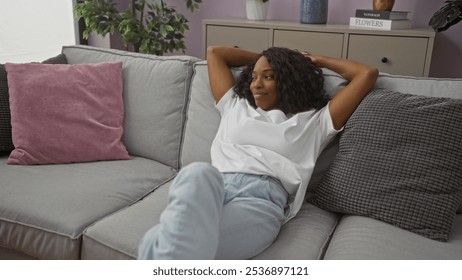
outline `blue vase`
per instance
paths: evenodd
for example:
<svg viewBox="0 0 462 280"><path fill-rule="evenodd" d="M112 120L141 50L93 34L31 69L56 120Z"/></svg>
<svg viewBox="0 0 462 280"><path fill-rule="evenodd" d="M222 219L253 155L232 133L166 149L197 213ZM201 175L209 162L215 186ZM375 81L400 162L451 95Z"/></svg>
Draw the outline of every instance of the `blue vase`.
<svg viewBox="0 0 462 280"><path fill-rule="evenodd" d="M327 22L328 6L328 0L301 0L300 13L300 23L317 24L324 24Z"/></svg>

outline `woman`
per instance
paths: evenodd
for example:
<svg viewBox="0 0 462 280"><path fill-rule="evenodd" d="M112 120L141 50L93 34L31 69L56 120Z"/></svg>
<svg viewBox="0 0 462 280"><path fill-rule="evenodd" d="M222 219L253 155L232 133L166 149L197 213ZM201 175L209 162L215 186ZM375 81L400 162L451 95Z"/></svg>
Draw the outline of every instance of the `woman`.
<svg viewBox="0 0 462 280"><path fill-rule="evenodd" d="M302 53L284 48L271 48L259 54L238 48L209 47L207 53L208 70L211 90L222 118L219 129L211 147L212 164L194 163L182 169L172 184L169 195L169 204L162 214L160 224L148 231L140 246L139 259L248 259L258 254L270 245L278 234L282 224L293 217L300 208L317 158L321 151L344 125L366 94L370 91L376 80L378 71L366 65L352 61ZM331 69L348 80L349 84L338 92L330 102L323 89L323 77L320 67ZM246 66L236 83L229 67Z"/></svg>

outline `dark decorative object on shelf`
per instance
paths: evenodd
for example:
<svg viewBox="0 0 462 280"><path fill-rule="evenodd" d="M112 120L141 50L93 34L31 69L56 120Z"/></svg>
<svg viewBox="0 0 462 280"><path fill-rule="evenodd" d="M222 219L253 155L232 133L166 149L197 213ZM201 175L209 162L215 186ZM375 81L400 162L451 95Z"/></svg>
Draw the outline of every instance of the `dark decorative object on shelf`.
<svg viewBox="0 0 462 280"><path fill-rule="evenodd" d="M300 23L317 24L324 24L327 22L328 6L328 0L301 0L300 15Z"/></svg>
<svg viewBox="0 0 462 280"><path fill-rule="evenodd" d="M130 50L137 52L149 53L160 55L174 51L185 51L184 35L185 31L189 30L188 21L184 15L178 12L176 8L166 4L166 0L147 1L145 0L130 0L130 7L125 11L119 12L112 0L78 0L74 9L77 20L84 18L86 28L83 32L83 38L87 39L92 32L104 36L108 34L112 34L117 30L120 34L123 41ZM187 8L192 12L198 9L203 0L185 0Z"/></svg>
<svg viewBox="0 0 462 280"><path fill-rule="evenodd" d="M429 22L429 24L435 31L440 32L447 30L450 27L458 23L462 20L462 0L447 0L443 6L433 15Z"/></svg>

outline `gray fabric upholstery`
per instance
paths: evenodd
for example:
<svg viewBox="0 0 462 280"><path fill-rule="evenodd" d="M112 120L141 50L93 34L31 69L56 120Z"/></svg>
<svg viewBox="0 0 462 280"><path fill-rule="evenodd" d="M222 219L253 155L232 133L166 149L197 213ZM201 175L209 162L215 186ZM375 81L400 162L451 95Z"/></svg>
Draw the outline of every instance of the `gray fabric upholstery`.
<svg viewBox="0 0 462 280"><path fill-rule="evenodd" d="M339 215L318 208L308 203L305 203L295 218L284 224L276 240L271 246L253 259L268 260L318 260L323 258L335 228L339 219Z"/></svg>
<svg viewBox="0 0 462 280"><path fill-rule="evenodd" d="M0 247L0 260L36 260L36 258L34 258L21 252L11 249L3 247Z"/></svg>
<svg viewBox="0 0 462 280"><path fill-rule="evenodd" d="M462 95L460 89L460 84L462 79L441 78L421 77L414 77L385 74L381 72L375 86L377 88L384 88L395 91L432 97L446 97L458 99L462 99Z"/></svg>
<svg viewBox="0 0 462 280"><path fill-rule="evenodd" d="M185 133L182 147L181 164L183 166L196 161L207 162L211 162L210 153L210 147L218 129L220 119L220 115L218 111L215 107L215 101L211 93L208 78L208 71L206 62L202 61L194 64L194 73L192 79L190 93L190 99L188 103ZM240 72L240 69L233 69L233 73L236 79Z"/></svg>
<svg viewBox="0 0 462 280"><path fill-rule="evenodd" d="M325 79L324 84L324 90L325 88L327 94L331 97L335 96L338 91L343 88L348 84L348 82L338 74L328 69L324 68L323 69L323 74Z"/></svg>
<svg viewBox="0 0 462 280"><path fill-rule="evenodd" d="M215 102L212 95L211 95L207 71L207 64L204 62L194 64L194 72L190 92L190 99L188 103L185 133L182 147L181 160L181 165L183 166L196 161L207 162L211 162L210 153L210 148L218 128L220 120L220 115L218 111L215 107Z"/></svg>
<svg viewBox="0 0 462 280"><path fill-rule="evenodd" d="M448 238L456 211L462 200L462 175L459 170L462 165L462 147L459 142L462 137L462 100L420 96L380 89L376 89L367 96L347 122L339 144L339 151L331 167L320 182L311 201L319 207L336 212L365 216L381 220L433 239L444 241Z"/></svg>
<svg viewBox="0 0 462 280"><path fill-rule="evenodd" d="M161 213L167 205L167 200L168 192L171 181L161 186L148 196L141 201L122 211L115 213L100 221L86 230L83 237L82 255L82 259L136 259L138 246L141 239L148 230L153 226L159 223Z"/></svg>
<svg viewBox="0 0 462 280"><path fill-rule="evenodd" d="M452 232L447 242L441 242L429 239L380 221L365 217L355 216L346 216L342 218L334 234L324 259L333 260L417 260L423 259L432 260L448 259L462 260L462 215L457 215Z"/></svg>
<svg viewBox="0 0 462 280"><path fill-rule="evenodd" d="M110 49L100 49L82 46L69 46L62 49L70 64L81 63L92 63L118 61L123 61L124 85L125 120L123 143L131 155L146 157L179 169L180 140L183 133L183 121L185 117L186 101L188 94L192 72L192 64L199 59L187 56L167 57L132 53Z"/></svg>
<svg viewBox="0 0 462 280"><path fill-rule="evenodd" d="M165 181L169 180L175 174L170 167L147 159L135 157L131 160L55 165L29 166L5 165L6 158L0 158L0 176L1 188L0 203L1 207L0 216L0 247L12 248L20 250L33 257L44 259L76 259L80 257L81 236L85 228L102 218L114 212L127 207L143 197Z"/></svg>

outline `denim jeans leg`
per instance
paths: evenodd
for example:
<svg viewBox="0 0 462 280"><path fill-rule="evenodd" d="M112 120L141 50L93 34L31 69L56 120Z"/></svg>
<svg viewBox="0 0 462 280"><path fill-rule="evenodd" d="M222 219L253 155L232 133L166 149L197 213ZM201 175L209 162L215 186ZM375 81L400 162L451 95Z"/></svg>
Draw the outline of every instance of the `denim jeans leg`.
<svg viewBox="0 0 462 280"><path fill-rule="evenodd" d="M217 251L219 236L219 227L224 198L224 188L221 173L209 164L203 163L194 163L183 168L175 179L169 191L169 204L162 214L160 220L160 224L148 231L142 241L139 248L139 259L214 259Z"/></svg>
<svg viewBox="0 0 462 280"><path fill-rule="evenodd" d="M243 180L242 185L238 187L237 196L231 192L228 192L226 197L233 196L231 200L223 206L221 223L220 228L220 240L217 252L216 259L249 259L255 256L271 245L276 238L280 230L281 225L285 219L284 208L287 199L287 195L284 189L280 186L262 176L239 174L248 177Z"/></svg>

